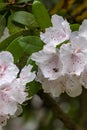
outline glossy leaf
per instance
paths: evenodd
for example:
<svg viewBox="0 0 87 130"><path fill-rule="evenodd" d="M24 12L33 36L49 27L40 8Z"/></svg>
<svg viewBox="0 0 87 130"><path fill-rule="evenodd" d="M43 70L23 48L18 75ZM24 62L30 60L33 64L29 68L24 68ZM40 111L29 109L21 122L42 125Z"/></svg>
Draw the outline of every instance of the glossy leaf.
<svg viewBox="0 0 87 130"><path fill-rule="evenodd" d="M32 97L33 96L42 88L40 83L35 81L32 82L27 85L27 86L29 94L29 97Z"/></svg>
<svg viewBox="0 0 87 130"><path fill-rule="evenodd" d="M39 1L35 0L32 5L32 11L38 23L42 30L43 29L44 30L46 28L50 26L51 26L51 22L50 17L47 10L43 4L44 3L42 3Z"/></svg>
<svg viewBox="0 0 87 130"><path fill-rule="evenodd" d="M79 29L80 25L78 24L71 24L70 27L72 31L77 31Z"/></svg>
<svg viewBox="0 0 87 130"><path fill-rule="evenodd" d="M18 40L20 45L25 51L27 54L31 55L33 53L38 51L42 49L43 45L43 43L40 39L39 37L35 36L24 36L26 37L22 37Z"/></svg>
<svg viewBox="0 0 87 130"><path fill-rule="evenodd" d="M5 50L13 40L20 36L23 36L31 34L30 33L30 31L28 30L25 30L21 31L12 35L11 35L0 43L0 51Z"/></svg>
<svg viewBox="0 0 87 130"><path fill-rule="evenodd" d="M33 28L38 27L38 25L34 17L34 15L28 12L24 11L17 11L19 12L15 12L13 16L13 21L14 21L20 24L27 26L29 28Z"/></svg>
<svg viewBox="0 0 87 130"><path fill-rule="evenodd" d="M23 30L23 28L19 26L18 26L14 23L13 23L12 19L13 15L11 15L8 17L8 21L7 26L9 30L9 33L12 34Z"/></svg>
<svg viewBox="0 0 87 130"><path fill-rule="evenodd" d="M11 52L13 54L14 58L14 62L17 62L22 55L23 55L24 51L24 50L20 45L18 41L19 38L20 40L20 37L17 38L10 43L10 44L6 49L6 50Z"/></svg>
<svg viewBox="0 0 87 130"><path fill-rule="evenodd" d="M6 50L11 52L13 54L15 62L17 62L22 55L23 57L24 52L30 56L33 52L40 51L38 50L42 49L43 45L42 41L38 38L40 37L32 36L24 36L26 37L20 36L22 37L19 37L15 39L10 43L6 49Z"/></svg>

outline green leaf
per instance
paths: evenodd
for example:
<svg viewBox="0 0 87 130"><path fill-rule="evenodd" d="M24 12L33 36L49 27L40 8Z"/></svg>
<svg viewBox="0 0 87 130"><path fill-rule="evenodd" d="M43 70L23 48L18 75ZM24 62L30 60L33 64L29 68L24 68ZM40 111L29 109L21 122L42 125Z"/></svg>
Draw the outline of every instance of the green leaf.
<svg viewBox="0 0 87 130"><path fill-rule="evenodd" d="M38 23L42 30L43 29L44 30L46 28L50 26L51 26L51 22L49 14L47 10L43 4L44 3L42 3L39 1L35 0L32 5L32 11Z"/></svg>
<svg viewBox="0 0 87 130"><path fill-rule="evenodd" d="M24 50L20 45L18 41L19 38L20 40L20 37L17 38L10 43L10 44L6 49L6 51L9 51L13 54L14 58L14 62L16 63L23 54L24 52Z"/></svg>
<svg viewBox="0 0 87 130"><path fill-rule="evenodd" d="M6 22L5 16L4 15L0 15L0 38L2 36L5 28Z"/></svg>
<svg viewBox="0 0 87 130"><path fill-rule="evenodd" d="M72 31L78 31L78 30L80 26L79 24L71 24L70 27Z"/></svg>
<svg viewBox="0 0 87 130"><path fill-rule="evenodd" d="M4 3L4 0L0 0L0 3Z"/></svg>
<svg viewBox="0 0 87 130"><path fill-rule="evenodd" d="M31 29L31 28L35 28L39 26L38 25L34 17L35 16L30 13L25 11L18 11L14 13L13 17L13 21L17 22L18 23L26 26Z"/></svg>
<svg viewBox="0 0 87 130"><path fill-rule="evenodd" d="M24 36L26 37L20 36L22 37L18 37L11 42L6 49L6 50L11 52L13 54L15 63L18 61L21 56L23 56L24 53L28 54L29 56L34 52L41 50L43 46L43 44L39 37L33 36Z"/></svg>
<svg viewBox="0 0 87 130"><path fill-rule="evenodd" d="M7 6L8 4L9 3L4 3L4 1L2 1L4 0L0 1L0 10L1 10Z"/></svg>
<svg viewBox="0 0 87 130"><path fill-rule="evenodd" d="M14 24L12 20L13 15L11 15L8 17L8 21L7 26L9 30L10 35L11 34L16 33L23 30L25 28L19 27L21 26L16 26L15 22Z"/></svg>
<svg viewBox="0 0 87 130"><path fill-rule="evenodd" d="M5 50L13 40L20 36L25 36L30 34L30 30L25 30L21 31L12 35L11 35L0 43L0 51Z"/></svg>
<svg viewBox="0 0 87 130"><path fill-rule="evenodd" d="M31 55L31 54L40 50L43 48L43 43L40 39L39 37L35 36L24 36L26 37L22 37L18 40L20 45L25 51L27 54Z"/></svg>
<svg viewBox="0 0 87 130"><path fill-rule="evenodd" d="M28 84L27 85L29 96L30 97L34 96L38 91L42 88L40 83L35 81L33 81Z"/></svg>

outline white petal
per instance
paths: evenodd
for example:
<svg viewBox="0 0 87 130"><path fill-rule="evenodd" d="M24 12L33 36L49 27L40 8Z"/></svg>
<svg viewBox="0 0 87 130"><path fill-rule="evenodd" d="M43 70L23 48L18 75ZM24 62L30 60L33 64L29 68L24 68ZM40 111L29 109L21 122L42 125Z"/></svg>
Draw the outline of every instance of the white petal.
<svg viewBox="0 0 87 130"><path fill-rule="evenodd" d="M35 60L37 65L38 65L42 72L45 78L49 78L50 80L58 78L58 77L61 73L62 66L59 54L59 53L57 50L54 54L53 52L51 53L48 51L46 51L42 50L42 51L35 53L32 55L32 59Z"/></svg>
<svg viewBox="0 0 87 130"><path fill-rule="evenodd" d="M13 62L13 60L14 62L13 57L11 53L6 51L2 51L0 54L0 86L7 83L11 83L13 79L14 80L16 78L19 71L19 69L17 67Z"/></svg>
<svg viewBox="0 0 87 130"><path fill-rule="evenodd" d="M16 112L17 108L17 104L11 96L9 95L8 94L7 89L6 92L3 88L3 90L0 90L0 115L3 114L7 114L12 115Z"/></svg>
<svg viewBox="0 0 87 130"><path fill-rule="evenodd" d="M24 67L21 71L20 76L20 80L22 85L26 85L26 83L33 81L35 78L35 72L31 72L32 66L30 65L26 66L24 66Z"/></svg>
<svg viewBox="0 0 87 130"><path fill-rule="evenodd" d="M46 44L45 46L44 44L43 51L46 52L47 54L51 54L54 53L52 54L56 53L57 49L57 48L54 47L50 44Z"/></svg>
<svg viewBox="0 0 87 130"><path fill-rule="evenodd" d="M53 14L51 21L53 26L57 28L60 28L61 30L62 25L61 27L61 23L64 21L63 17L55 14L54 16Z"/></svg>
<svg viewBox="0 0 87 130"><path fill-rule="evenodd" d="M61 76L62 65L60 60L58 56L59 55L53 55L49 60L44 62L44 63L39 65L40 69L41 69L43 74L45 78L49 78L51 80L57 79L59 76L60 74Z"/></svg>
<svg viewBox="0 0 87 130"><path fill-rule="evenodd" d="M79 31L79 35L85 37L87 40L87 20L83 20L82 24L80 26Z"/></svg>
<svg viewBox="0 0 87 130"><path fill-rule="evenodd" d="M66 41L67 40L70 38L71 32L70 26L68 22L66 21L68 20L64 20L62 23L63 29L65 32L67 36L67 37Z"/></svg>
<svg viewBox="0 0 87 130"><path fill-rule="evenodd" d="M82 88L80 83L78 77L74 76L71 76L69 75L66 82L66 92L69 96L74 97L75 97L81 94L82 92Z"/></svg>
<svg viewBox="0 0 87 130"><path fill-rule="evenodd" d="M85 65L87 62L87 56L86 58L87 52L85 51L81 51L73 49L73 47L69 44L64 44L66 45L62 45L60 49L60 55L63 65L63 69L64 73L68 73L73 74L80 75L83 70Z"/></svg>
<svg viewBox="0 0 87 130"><path fill-rule="evenodd" d="M0 63L4 62L5 63L9 63L14 61L13 57L11 53L7 51L4 51L0 52Z"/></svg>
<svg viewBox="0 0 87 130"><path fill-rule="evenodd" d="M16 80L14 80L14 81L11 85L11 89L8 93L10 96L11 97L15 100L14 101L20 104L21 104L25 101L27 96L29 95L27 94L29 93L25 92L25 86L24 86L20 83L20 79Z"/></svg>
<svg viewBox="0 0 87 130"><path fill-rule="evenodd" d="M61 86L59 85L57 80L46 80L46 78L42 84L42 88L44 89L44 92L49 93L50 93L55 97L59 97L62 92Z"/></svg>
<svg viewBox="0 0 87 130"><path fill-rule="evenodd" d="M79 51L80 52L81 51L85 51L87 48L87 39L83 38L85 37L79 36L71 36L71 44L73 49Z"/></svg>
<svg viewBox="0 0 87 130"><path fill-rule="evenodd" d="M45 78L44 78L43 74L42 74L40 69L39 69L37 74L36 81L40 82L42 85L42 89L43 87L44 92L52 94L55 98L56 97L60 96L60 95L62 92L61 86L59 85L59 81L57 80L49 80Z"/></svg>
<svg viewBox="0 0 87 130"><path fill-rule="evenodd" d="M86 88L87 88L87 64L84 68L83 73L82 71L80 81L82 85Z"/></svg>
<svg viewBox="0 0 87 130"><path fill-rule="evenodd" d="M43 32L40 33L40 37L41 39L44 43L49 44L50 44L55 47L57 45L65 41L66 40L68 40L70 36L71 32L70 28L69 23L60 16L56 15L53 15L51 20L52 22L52 24L53 26L46 29L44 34Z"/></svg>
<svg viewBox="0 0 87 130"><path fill-rule="evenodd" d="M53 45L54 47L59 44L63 42L64 42L64 41L69 39L69 37L66 32L62 29L58 30L58 29L54 27L49 27L51 28L47 28L45 32L46 33L42 33L41 31L40 36L41 39L44 43Z"/></svg>
<svg viewBox="0 0 87 130"><path fill-rule="evenodd" d="M2 67L6 66L5 69L3 69L0 73L0 86L2 86L2 85L10 83L16 78L19 71L19 70L15 64L11 63L8 65L4 65L0 66ZM1 68L1 69L2 69L3 68Z"/></svg>
<svg viewBox="0 0 87 130"><path fill-rule="evenodd" d="M41 51L33 53L31 57L32 60L36 61L37 65L38 63L42 63L46 61L46 59L47 61L50 56L51 58L50 54L49 57L47 53L45 53L42 49Z"/></svg>

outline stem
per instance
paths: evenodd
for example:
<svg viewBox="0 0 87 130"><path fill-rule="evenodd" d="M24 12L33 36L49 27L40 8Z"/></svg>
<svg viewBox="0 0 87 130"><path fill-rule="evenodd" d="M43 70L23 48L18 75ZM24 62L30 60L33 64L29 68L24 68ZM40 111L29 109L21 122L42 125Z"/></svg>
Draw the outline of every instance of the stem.
<svg viewBox="0 0 87 130"><path fill-rule="evenodd" d="M46 106L52 110L56 117L62 121L66 127L67 128L70 130L84 130L84 129L75 123L67 114L63 112L54 99L48 94L44 93L40 91L39 92L38 94L40 97L44 102Z"/></svg>

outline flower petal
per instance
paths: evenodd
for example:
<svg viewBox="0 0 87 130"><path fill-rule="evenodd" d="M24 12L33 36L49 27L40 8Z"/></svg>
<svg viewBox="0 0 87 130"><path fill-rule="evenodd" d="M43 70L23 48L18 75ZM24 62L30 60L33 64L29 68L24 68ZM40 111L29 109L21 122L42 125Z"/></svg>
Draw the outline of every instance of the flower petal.
<svg viewBox="0 0 87 130"><path fill-rule="evenodd" d="M78 77L74 76L72 76L68 75L66 83L66 92L69 96L74 97L75 97L81 94L82 92L82 87L79 81Z"/></svg>
<svg viewBox="0 0 87 130"><path fill-rule="evenodd" d="M86 88L87 88L87 64L84 68L83 72L81 74L80 81L82 85Z"/></svg>
<svg viewBox="0 0 87 130"><path fill-rule="evenodd" d="M45 78L49 78L50 80L54 79L53 80L57 78L58 78L58 77L61 73L62 66L59 54L59 53L57 50L55 53L51 52L53 53L49 53L49 51L44 50L46 51L43 50L41 51L40 51L36 53L33 54L31 58L32 58L32 60L36 61L37 66L38 65L42 72Z"/></svg>
<svg viewBox="0 0 87 130"><path fill-rule="evenodd" d="M42 40L44 43L49 44L50 44L55 47L57 45L65 41L66 40L68 40L70 36L71 32L70 28L69 23L60 16L56 15L53 15L51 20L53 25L53 26L46 29L44 34L42 31L40 34L41 41Z"/></svg>
<svg viewBox="0 0 87 130"><path fill-rule="evenodd" d="M22 85L26 85L26 83L33 81L35 78L35 72L31 72L31 70L33 66L29 65L27 66L23 66L25 67L21 70L20 75L20 80Z"/></svg>
<svg viewBox="0 0 87 130"><path fill-rule="evenodd" d="M74 48L73 49L72 44L63 44L60 49L60 55L63 66L63 73L74 74L79 76L83 70L86 63L87 63L87 59L86 54L87 56L87 51L82 51L84 50L80 51L82 50L78 50L78 48Z"/></svg>

